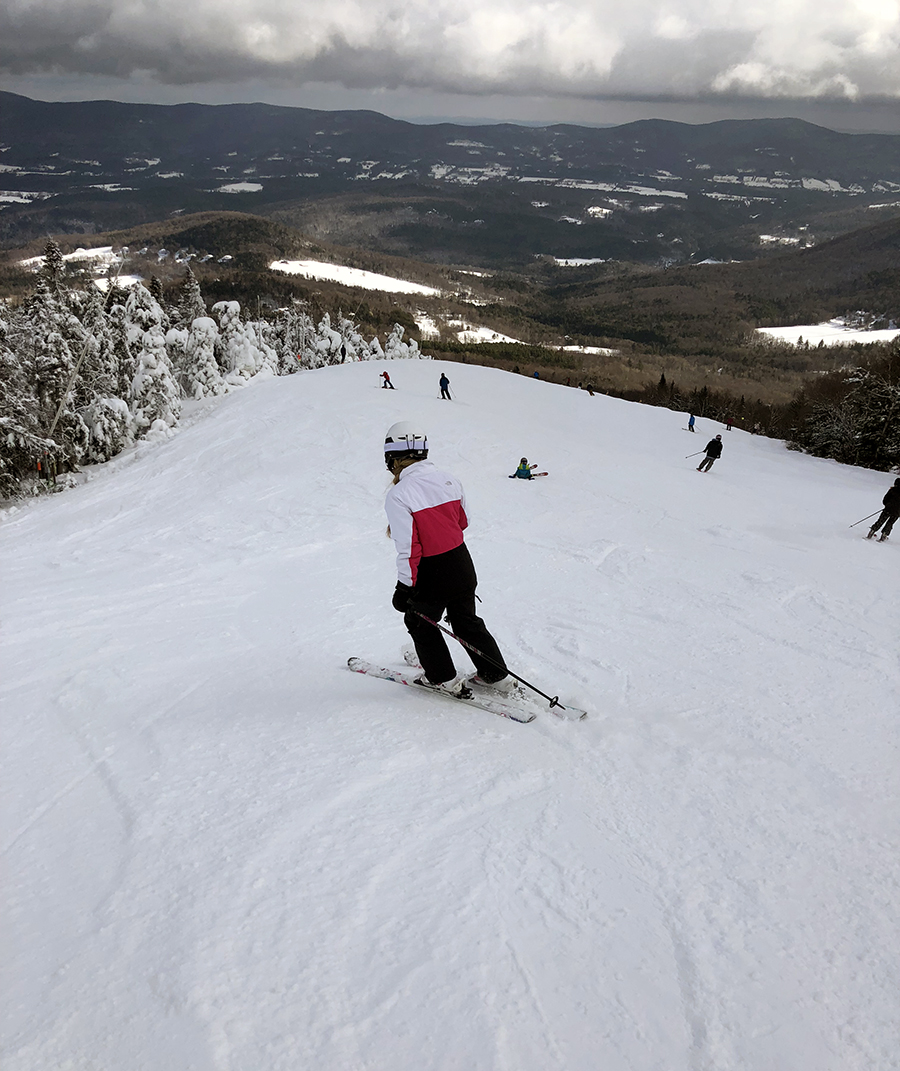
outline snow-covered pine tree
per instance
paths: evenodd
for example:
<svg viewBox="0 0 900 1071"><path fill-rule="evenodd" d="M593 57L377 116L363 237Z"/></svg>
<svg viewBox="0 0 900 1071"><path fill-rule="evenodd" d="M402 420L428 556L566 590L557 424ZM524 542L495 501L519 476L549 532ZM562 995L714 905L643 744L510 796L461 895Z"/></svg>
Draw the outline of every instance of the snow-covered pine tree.
<svg viewBox="0 0 900 1071"><path fill-rule="evenodd" d="M300 364L303 369L315 367L315 362L318 358L318 351L316 347L316 331L315 324L311 316L305 311L297 314L298 354L300 358Z"/></svg>
<svg viewBox="0 0 900 1071"><path fill-rule="evenodd" d="M384 356L389 359L417 359L422 357L418 344L413 338L404 343L403 338L405 330L402 325L395 323L385 345Z"/></svg>
<svg viewBox="0 0 900 1071"><path fill-rule="evenodd" d="M372 338L372 339L368 345L368 351L366 359L371 360L377 360L384 359L385 354L377 335Z"/></svg>
<svg viewBox="0 0 900 1071"><path fill-rule="evenodd" d="M171 321L175 326L189 330L194 319L198 317L207 317L208 313L204 302L199 284L190 266L188 264L180 288L177 307Z"/></svg>
<svg viewBox="0 0 900 1071"><path fill-rule="evenodd" d="M81 390L76 364L85 342L85 333L80 322L70 309L66 292L59 283L58 270L61 259L55 243L48 243L49 253L34 290L25 301L10 326L9 338L21 362L37 403L36 417L38 432L42 437L53 438L63 449L58 461L61 469L77 464L86 438L85 430L76 413L77 405L75 401Z"/></svg>
<svg viewBox="0 0 900 1071"><path fill-rule="evenodd" d="M341 337L344 355L342 359L346 362L368 359L368 347L361 335L354 321L339 312L337 330Z"/></svg>
<svg viewBox="0 0 900 1071"><path fill-rule="evenodd" d="M7 323L0 317L0 498L9 498L20 492L56 466L55 462L61 452L56 443L42 436L39 428L37 399L33 391L25 368L9 343L9 331Z"/></svg>
<svg viewBox="0 0 900 1071"><path fill-rule="evenodd" d="M166 348L163 325L165 318L163 311L147 289L138 283L132 288L126 303L124 317L127 342L135 361L135 370L130 393L130 406L137 436L142 438L159 420L169 429L176 423L181 409L181 395Z"/></svg>
<svg viewBox="0 0 900 1071"><path fill-rule="evenodd" d="M341 363L341 352L342 338L340 332L333 330L330 314L326 312L317 327L316 349L319 355L319 366Z"/></svg>
<svg viewBox="0 0 900 1071"><path fill-rule="evenodd" d="M233 385L238 385L264 370L275 371L278 362L276 352L266 344L255 323L243 323L240 313L240 304L235 301L223 301L215 304L212 311L219 317L219 336L217 346L217 359L227 381Z"/></svg>
<svg viewBox="0 0 900 1071"><path fill-rule="evenodd" d="M182 356L176 367L179 382L187 396L196 399L223 393L228 389L215 355L220 332L212 317L200 316L194 318L188 331L179 331ZM166 337L169 342L174 332L173 328Z"/></svg>
<svg viewBox="0 0 900 1071"><path fill-rule="evenodd" d="M162 282L155 274L152 273L147 288L160 309L161 315L161 325L165 333L171 325L171 317L169 313Z"/></svg>
<svg viewBox="0 0 900 1071"><path fill-rule="evenodd" d="M46 282L51 291L58 296L60 291L65 270L65 262L59 246L55 241L50 240L46 243L43 261L40 271L40 275Z"/></svg>
<svg viewBox="0 0 900 1071"><path fill-rule="evenodd" d="M104 297L95 286L87 291L83 305L83 325L85 332L85 345L81 354L82 366L77 380L78 388L73 400L77 415L83 423L87 433L84 448L84 459L91 462L107 461L132 442L132 422L127 402L120 394L119 359L112 325L106 314Z"/></svg>

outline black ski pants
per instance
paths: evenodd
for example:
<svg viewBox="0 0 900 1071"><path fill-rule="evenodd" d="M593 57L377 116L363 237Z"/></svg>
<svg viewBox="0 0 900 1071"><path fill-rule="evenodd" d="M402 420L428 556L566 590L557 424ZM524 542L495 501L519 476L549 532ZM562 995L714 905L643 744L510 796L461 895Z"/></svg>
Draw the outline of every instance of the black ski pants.
<svg viewBox="0 0 900 1071"><path fill-rule="evenodd" d="M707 455L703 460L698 467L698 471L709 471L717 458L714 456Z"/></svg>
<svg viewBox="0 0 900 1071"><path fill-rule="evenodd" d="M446 610L451 630L461 639L473 645L481 654L465 648L480 675L486 681L500 680L507 675L505 662L496 642L476 613L475 594L477 579L473 563L464 543L450 552L420 559L415 586L404 617L404 622L412 638L425 675L432 684L441 684L456 677L456 670L443 633L412 611L416 610L437 623Z"/></svg>
<svg viewBox="0 0 900 1071"><path fill-rule="evenodd" d="M876 532L884 524L883 536L886 537L890 535L894 524L900 515L898 512L889 508L884 508L879 517L871 528L871 532Z"/></svg>

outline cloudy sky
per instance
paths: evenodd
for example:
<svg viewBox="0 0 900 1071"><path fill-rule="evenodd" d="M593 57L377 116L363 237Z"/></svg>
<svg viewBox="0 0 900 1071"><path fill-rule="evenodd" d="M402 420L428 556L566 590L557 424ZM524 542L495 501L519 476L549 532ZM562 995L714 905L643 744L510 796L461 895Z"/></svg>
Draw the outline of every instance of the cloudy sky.
<svg viewBox="0 0 900 1071"><path fill-rule="evenodd" d="M729 117L798 115L838 129L900 130L900 0L403 0L62 0L2 0L0 7L0 88L44 99L112 99L166 103L253 101L323 108L370 108L401 118L466 118L612 123L653 116L700 122Z"/></svg>

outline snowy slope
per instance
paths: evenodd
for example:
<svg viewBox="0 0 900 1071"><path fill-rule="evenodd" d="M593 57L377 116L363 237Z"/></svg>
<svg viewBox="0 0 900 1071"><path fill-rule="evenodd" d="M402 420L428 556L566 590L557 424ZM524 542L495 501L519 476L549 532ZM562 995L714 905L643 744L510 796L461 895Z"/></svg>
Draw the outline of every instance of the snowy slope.
<svg viewBox="0 0 900 1071"><path fill-rule="evenodd" d="M496 1071L886 1071L900 1067L898 1019L898 558L900 542L870 543L847 525L877 508L891 477L810 458L735 430L708 476L683 457L722 429L704 421L688 436L678 415L477 367L410 360L391 366L396 392L377 389L379 367L360 363L258 382L217 402L169 442L143 446L97 470L84 486L8 514L2 527L5 917L3 1071L215 1069L219 1071ZM346 670L349 654L397 663L405 633L389 602L395 572L381 504L388 481L379 450L386 426L403 417L424 422L434 461L459 475L468 490L483 615L518 672L592 710L589 721L569 724L546 714L527 727ZM531 484L506 479L523 453L552 474ZM439 401L437 377L446 368L456 400Z"/></svg>

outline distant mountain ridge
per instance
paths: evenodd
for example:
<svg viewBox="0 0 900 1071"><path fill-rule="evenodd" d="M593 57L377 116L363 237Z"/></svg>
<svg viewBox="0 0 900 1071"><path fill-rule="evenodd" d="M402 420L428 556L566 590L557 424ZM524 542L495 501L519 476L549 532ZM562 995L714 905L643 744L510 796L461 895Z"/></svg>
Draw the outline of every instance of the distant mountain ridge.
<svg viewBox="0 0 900 1071"><path fill-rule="evenodd" d="M772 243L808 244L900 211L900 135L842 134L795 119L735 120L695 126L663 120L644 120L616 127L414 124L369 111L320 111L260 104L202 105L147 105L110 102L44 102L0 92L0 235L5 245L17 244L48 231L88 232L136 225L174 213L230 208L268 215L308 230L310 209L319 216L317 237L348 244L348 237L360 231L372 248L447 262L521 262L536 255L589 256L666 264L695 259L766 255ZM403 206L388 220L386 203ZM316 209L328 205L328 221Z"/></svg>
<svg viewBox="0 0 900 1071"><path fill-rule="evenodd" d="M95 178L149 171L148 179L174 167L188 168L193 177L218 181L247 174L248 167L262 180L309 177L311 167L336 179L353 180L398 177L398 169L419 180L434 178L437 168L459 181L568 178L628 181L644 178L661 184L660 193L736 185L757 190L767 178L779 191L796 183L839 182L846 191L857 185L869 192L900 192L900 134L842 134L796 119L733 120L695 126L664 120L642 120L620 126L600 128L561 124L535 128L515 125L467 126L452 124L417 125L370 111L324 111L259 104L205 105L153 105L110 102L41 102L10 93L0 93L0 122L6 167L61 170L47 160L57 156L69 175Z"/></svg>

